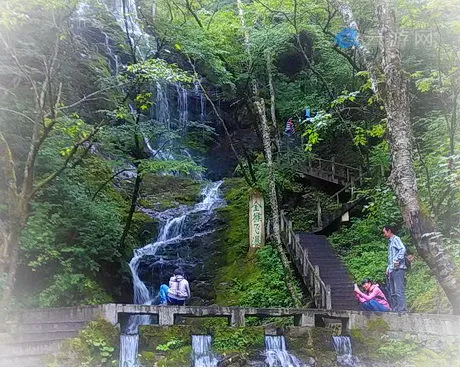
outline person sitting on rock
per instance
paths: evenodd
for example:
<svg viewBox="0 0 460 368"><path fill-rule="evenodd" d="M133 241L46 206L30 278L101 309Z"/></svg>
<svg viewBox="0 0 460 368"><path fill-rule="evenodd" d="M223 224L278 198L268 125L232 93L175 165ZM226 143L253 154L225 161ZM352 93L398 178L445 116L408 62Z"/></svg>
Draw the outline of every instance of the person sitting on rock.
<svg viewBox="0 0 460 368"><path fill-rule="evenodd" d="M160 285L160 304L163 305L169 304L174 305L185 305L185 301L190 298L191 293L188 281L184 277L184 272L181 268L177 268L174 272L174 275L170 278L169 282L169 286L164 284Z"/></svg>
<svg viewBox="0 0 460 368"><path fill-rule="evenodd" d="M356 297L360 303L362 309L368 311L375 311L386 312L391 310L388 302L384 294L377 283L376 285L370 278L365 278L361 283L361 285L364 290L364 293L355 283L354 293Z"/></svg>

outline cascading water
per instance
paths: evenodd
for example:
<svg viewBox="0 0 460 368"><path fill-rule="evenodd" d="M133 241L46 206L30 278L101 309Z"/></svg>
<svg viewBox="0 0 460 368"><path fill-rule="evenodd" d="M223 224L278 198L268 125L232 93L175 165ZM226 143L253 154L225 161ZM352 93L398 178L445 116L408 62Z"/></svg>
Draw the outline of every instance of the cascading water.
<svg viewBox="0 0 460 368"><path fill-rule="evenodd" d="M179 128L182 129L186 127L188 122L188 93L187 89L183 87L181 83L176 83L177 97L177 101L179 117Z"/></svg>
<svg viewBox="0 0 460 368"><path fill-rule="evenodd" d="M273 367L298 367L302 365L299 359L287 351L284 336L273 336L265 335L265 353L266 357L265 361L268 366Z"/></svg>
<svg viewBox="0 0 460 368"><path fill-rule="evenodd" d="M217 367L218 360L215 355L211 350L211 344L212 338L208 335L192 335L192 363L194 367Z"/></svg>
<svg viewBox="0 0 460 368"><path fill-rule="evenodd" d="M339 366L353 367L358 365L359 361L356 357L352 355L352 349L351 340L349 336L332 336L333 340L333 346L337 354L337 362Z"/></svg>
<svg viewBox="0 0 460 368"><path fill-rule="evenodd" d="M197 96L200 106L200 121L204 121L206 118L206 98L201 89L200 85L198 81L197 80L194 84L194 92L195 96Z"/></svg>
<svg viewBox="0 0 460 368"><path fill-rule="evenodd" d="M156 84L156 120L162 125L169 130L171 129L171 118L169 108L169 101L167 93L167 87L158 81Z"/></svg>
<svg viewBox="0 0 460 368"><path fill-rule="evenodd" d="M137 357L139 336L138 334L124 334L120 336L120 366L129 367L136 366L138 361Z"/></svg>
<svg viewBox="0 0 460 368"><path fill-rule="evenodd" d="M108 62L112 75L118 76L119 74L119 70L120 66L119 59L118 55L114 52L113 47L112 49L110 38L107 33L102 31L102 33L104 36L104 43L107 51L108 61Z"/></svg>
<svg viewBox="0 0 460 368"><path fill-rule="evenodd" d="M212 233L215 229L196 231L209 221L213 215L213 210L221 206L225 203L219 194L219 188L223 181L208 184L202 191L203 200L192 207L183 206L165 211L155 215L161 222L160 230L156 241L136 250L132 259L129 264L133 279L134 303L148 305L158 303L158 287L148 287L141 277L142 269L147 267L152 268L159 262L164 262L161 253L167 247L180 247L183 243ZM131 316L121 337L120 366L136 366L137 345L133 342L138 333L138 326L150 323L150 316ZM175 266L182 264L186 261L176 257L174 261ZM150 292L149 288L155 290Z"/></svg>
<svg viewBox="0 0 460 368"><path fill-rule="evenodd" d="M127 35L130 44L133 48L136 54L141 60L145 60L148 54L153 54L156 49L155 43L153 38L142 30L137 13L137 8L135 0L112 0L110 10L115 17L120 27Z"/></svg>

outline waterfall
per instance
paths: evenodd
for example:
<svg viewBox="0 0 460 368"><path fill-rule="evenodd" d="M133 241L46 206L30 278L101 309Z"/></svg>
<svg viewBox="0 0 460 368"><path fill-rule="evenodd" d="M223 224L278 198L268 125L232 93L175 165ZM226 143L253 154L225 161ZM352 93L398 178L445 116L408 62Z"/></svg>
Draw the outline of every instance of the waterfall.
<svg viewBox="0 0 460 368"><path fill-rule="evenodd" d="M145 60L149 54L154 54L156 50L156 46L153 38L142 30L137 13L137 8L135 0L112 0L110 10L114 16L120 27L127 35L130 45L134 50L136 54L141 60Z"/></svg>
<svg viewBox="0 0 460 368"><path fill-rule="evenodd" d="M170 209L156 215L161 222L159 234L156 240L134 251L134 255L129 264L132 275L134 295L134 303L139 304L150 305L158 303L158 288L151 292L145 283L141 278L141 263L143 262L152 265L159 262L163 262L161 255L161 250L167 246L179 246L183 242L210 234L214 230L199 232L187 233L186 224L188 220L199 221L199 225L208 223L213 213L214 209L223 205L224 201L220 198L219 191L222 181L207 184L202 191L202 201L191 207L187 206L181 206L177 208ZM137 357L137 345L131 341L131 336L137 336L139 325L145 325L150 323L150 318L148 315L130 316L121 341L127 349L120 349L120 361L122 366L134 366L132 357ZM173 262L177 265L184 261L177 259Z"/></svg>
<svg viewBox="0 0 460 368"><path fill-rule="evenodd" d="M103 31L102 30L102 35L103 33L105 39L104 42L107 52L108 60L109 58L108 62L112 75L118 76L119 74L119 58L112 48L110 39L107 33Z"/></svg>
<svg viewBox="0 0 460 368"><path fill-rule="evenodd" d="M337 362L339 366L345 366L350 367L357 366L359 363L358 358L352 355L352 348L351 341L349 336L332 336L333 340L333 346L337 354Z"/></svg>
<svg viewBox="0 0 460 368"><path fill-rule="evenodd" d="M122 334L120 336L120 366L126 367L130 367L135 366L138 364L137 358L138 346L139 335L135 334L136 335Z"/></svg>
<svg viewBox="0 0 460 368"><path fill-rule="evenodd" d="M200 121L202 121L206 120L206 98L204 94L201 90L201 88L198 81L194 82L194 92L195 94L198 98L200 106Z"/></svg>
<svg viewBox="0 0 460 368"><path fill-rule="evenodd" d="M177 82L179 83L176 83L177 97L177 101L179 120L179 129L183 129L186 128L188 121L188 93L187 89L183 87L181 83Z"/></svg>
<svg viewBox="0 0 460 368"><path fill-rule="evenodd" d="M266 358L265 362L271 367L298 367L302 365L299 359L287 351L284 336L273 336L265 335L265 352Z"/></svg>
<svg viewBox="0 0 460 368"><path fill-rule="evenodd" d="M169 110L169 104L167 92L167 88L162 83L158 82L156 84L156 120L162 125L169 130L171 129L170 122L171 118Z"/></svg>
<svg viewBox="0 0 460 368"><path fill-rule="evenodd" d="M214 354L211 350L211 344L212 338L208 335L192 335L192 365L195 367L216 367L218 362L218 361Z"/></svg>

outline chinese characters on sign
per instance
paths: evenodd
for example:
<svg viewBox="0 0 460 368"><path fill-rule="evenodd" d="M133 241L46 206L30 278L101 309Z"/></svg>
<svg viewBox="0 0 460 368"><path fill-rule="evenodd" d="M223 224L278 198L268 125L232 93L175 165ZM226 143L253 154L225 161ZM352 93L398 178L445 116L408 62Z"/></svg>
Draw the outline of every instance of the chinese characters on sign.
<svg viewBox="0 0 460 368"><path fill-rule="evenodd" d="M264 201L263 197L261 193L255 192L251 197L249 203L249 237L250 247L256 247L263 246L265 241L264 213Z"/></svg>

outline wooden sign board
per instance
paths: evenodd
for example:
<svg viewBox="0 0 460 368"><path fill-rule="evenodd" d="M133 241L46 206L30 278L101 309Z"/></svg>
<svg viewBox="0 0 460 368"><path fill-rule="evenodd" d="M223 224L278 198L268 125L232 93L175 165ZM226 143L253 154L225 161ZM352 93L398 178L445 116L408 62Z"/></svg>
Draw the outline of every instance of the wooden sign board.
<svg viewBox="0 0 460 368"><path fill-rule="evenodd" d="M262 194L258 192L256 192L251 195L249 202L249 241L250 247L259 247L265 245L265 232L264 209L264 200Z"/></svg>

